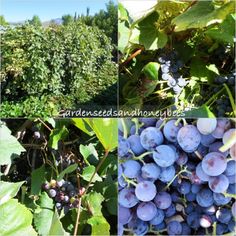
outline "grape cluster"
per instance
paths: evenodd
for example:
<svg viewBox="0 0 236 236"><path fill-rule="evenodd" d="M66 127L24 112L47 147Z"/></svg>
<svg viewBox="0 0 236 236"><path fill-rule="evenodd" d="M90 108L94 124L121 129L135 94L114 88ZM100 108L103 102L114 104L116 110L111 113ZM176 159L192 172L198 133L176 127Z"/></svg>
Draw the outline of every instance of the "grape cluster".
<svg viewBox="0 0 236 236"><path fill-rule="evenodd" d="M118 213L118 227L119 235L128 234L143 235L147 234L188 235L201 235L212 234L216 231L217 235L235 231L236 204L233 196L236 192L236 145L233 141L236 135L236 129L232 127L232 122L226 119L202 118L195 120L161 120L153 118L141 118L136 120L124 119L119 126L119 141L118 152L119 158L118 179L119 187L118 202L119 206ZM228 145L227 150L219 151L224 144Z"/></svg>
<svg viewBox="0 0 236 236"><path fill-rule="evenodd" d="M216 108L217 116L220 117L224 117L226 113L231 113L232 111L232 107L230 103L230 101L228 97L224 95L222 95L216 102ZM233 74L233 72L228 75L224 76L220 75L215 78L215 83L219 85L227 84L231 91L234 97L235 91L235 87L236 75L235 71ZM221 88L222 87L216 87L214 92L218 92Z"/></svg>
<svg viewBox="0 0 236 236"><path fill-rule="evenodd" d="M79 201L79 197L82 196L85 190L86 189L82 188L79 189L75 187L74 186L70 181L66 181L63 179L59 181L53 180L52 180L43 184L42 188L48 193L49 197L53 198L55 201L55 205L58 211L64 210L65 215L68 211L70 210L68 209L76 208L78 207Z"/></svg>
<svg viewBox="0 0 236 236"><path fill-rule="evenodd" d="M236 73L234 72L235 73L231 73L225 76L221 75L220 75L216 77L215 78L215 83L217 84L221 84L225 83L229 86L235 86L235 81Z"/></svg>
<svg viewBox="0 0 236 236"><path fill-rule="evenodd" d="M178 59L177 53L174 51L170 51L172 52L163 53L158 57L158 61L161 65L162 77L163 80L168 82L167 83L168 87L172 88L175 94L180 94L183 88L187 85L187 81L180 75L180 71L184 65L182 61Z"/></svg>
<svg viewBox="0 0 236 236"><path fill-rule="evenodd" d="M52 157L55 161L55 165L61 169L62 170L66 169L67 167L76 163L79 164L78 168L79 172L85 165L85 163L81 162L79 163L75 161L73 154L72 156L70 152L63 152L63 150L58 150L52 149L51 152Z"/></svg>

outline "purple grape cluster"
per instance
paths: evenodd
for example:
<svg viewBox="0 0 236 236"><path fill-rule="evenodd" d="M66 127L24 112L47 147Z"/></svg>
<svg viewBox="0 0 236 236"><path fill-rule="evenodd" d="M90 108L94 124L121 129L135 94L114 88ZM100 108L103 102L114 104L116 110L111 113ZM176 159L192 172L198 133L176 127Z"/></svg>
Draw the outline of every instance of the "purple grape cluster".
<svg viewBox="0 0 236 236"><path fill-rule="evenodd" d="M158 62L161 64L162 78L165 81L167 81L167 85L171 88L172 88L175 94L180 94L183 88L187 85L187 81L180 75L180 71L184 65L182 61L179 59L178 58L177 53L175 51L171 51L171 52L162 52L158 58Z"/></svg>
<svg viewBox="0 0 236 236"><path fill-rule="evenodd" d="M159 234L170 235L203 235L215 233L219 235L235 231L236 206L235 202L236 186L236 166L235 145L232 141L236 135L236 130L229 119L201 118L196 120L172 119L160 120L153 118L141 118L132 120L127 118L119 123L119 140L118 153L119 157L118 178L119 189L118 200L118 235L133 235ZM226 150L219 149L226 144Z"/></svg>
<svg viewBox="0 0 236 236"><path fill-rule="evenodd" d="M233 72L229 74L224 76L222 75L217 76L215 79L215 84L221 85L219 86L214 88L214 92L218 92L222 87L223 83L227 84L234 98L235 94L235 88L236 76L236 72ZM217 98L215 110L216 108L217 117L225 117L226 114L232 112L232 107L229 99L226 95L222 95L218 100Z"/></svg>
<svg viewBox="0 0 236 236"><path fill-rule="evenodd" d="M70 181L66 181L63 179L59 181L53 180L52 180L43 184L42 188L48 193L49 197L53 198L55 202L55 205L58 211L64 210L65 215L69 210L73 208L77 208L79 203L79 197L83 194L85 189L83 188L79 189L75 187L74 186Z"/></svg>

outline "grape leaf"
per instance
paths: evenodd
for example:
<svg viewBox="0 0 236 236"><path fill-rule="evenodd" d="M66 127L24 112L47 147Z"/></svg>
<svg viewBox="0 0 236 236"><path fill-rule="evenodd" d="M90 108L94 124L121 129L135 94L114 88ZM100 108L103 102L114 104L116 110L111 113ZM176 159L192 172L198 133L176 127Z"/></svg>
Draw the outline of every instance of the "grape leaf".
<svg viewBox="0 0 236 236"><path fill-rule="evenodd" d="M226 18L219 26L211 28L205 32L208 36L220 42L224 42L232 44L234 43L235 32L236 14L231 14L226 17Z"/></svg>
<svg viewBox="0 0 236 236"><path fill-rule="evenodd" d="M46 182L45 181L45 167L43 164L41 167L34 170L33 171L31 174L31 195L39 195L41 191L42 183Z"/></svg>
<svg viewBox="0 0 236 236"><path fill-rule="evenodd" d="M120 22L119 20L118 27L118 39L119 37L118 42L118 50L121 50L119 51L124 52L125 49L128 45L130 35L130 31L128 22L126 21L122 21Z"/></svg>
<svg viewBox="0 0 236 236"><path fill-rule="evenodd" d="M84 119L80 118L73 118L72 120L75 126L81 130L85 133L89 135L90 136L92 136L94 133L90 126L87 123Z"/></svg>
<svg viewBox="0 0 236 236"><path fill-rule="evenodd" d="M87 208L89 208L92 215L95 216L101 216L102 214L102 203L104 200L104 196L103 198L102 194L95 192L91 192L85 196L84 197L83 199Z"/></svg>
<svg viewBox="0 0 236 236"><path fill-rule="evenodd" d="M88 123L95 133L97 137L103 146L106 151L111 151L115 149L117 147L118 143L117 129L118 125L117 123L117 119L109 118L86 118L86 122Z"/></svg>
<svg viewBox="0 0 236 236"><path fill-rule="evenodd" d="M99 157L98 159L98 154L93 144L90 143L89 145L83 145L81 144L79 148L80 149L80 153L81 153L87 165L91 165L90 164L94 165L98 163Z"/></svg>
<svg viewBox="0 0 236 236"><path fill-rule="evenodd" d="M216 23L221 23L226 17L229 13L234 13L235 4L233 0L223 5L222 7L215 9L212 1L197 1L196 3L185 12L176 17L172 20L172 24L176 25L175 26L175 31L177 32L192 28L203 28Z"/></svg>
<svg viewBox="0 0 236 236"><path fill-rule="evenodd" d="M110 235L109 229L110 231L110 226L109 224L103 216L94 216L87 221L91 226L92 228L92 232L91 235Z"/></svg>
<svg viewBox="0 0 236 236"><path fill-rule="evenodd" d="M50 228L51 228L52 220L54 212L54 206L53 201L48 195L46 192L43 192L40 197L39 204L39 205L41 209L39 213L35 213L34 216L34 223L37 230L40 235L48 235Z"/></svg>
<svg viewBox="0 0 236 236"><path fill-rule="evenodd" d="M96 169L95 166L91 165L89 166L88 166L84 168L83 167L83 172L81 176L84 180L89 181L90 181L91 178ZM96 173L93 178L92 182L101 181L102 181L102 178Z"/></svg>
<svg viewBox="0 0 236 236"><path fill-rule="evenodd" d="M112 215L115 215L116 217L117 213L117 197L113 197L115 198L111 198L107 200L106 200L105 204L109 213Z"/></svg>
<svg viewBox="0 0 236 236"><path fill-rule="evenodd" d="M138 43L144 46L146 50L155 50L159 48L161 48L165 46L168 40L167 35L162 31L158 30L158 29L155 24L158 20L159 14L155 11L154 11L149 15L147 16L138 23L136 27L132 32L132 37L131 35L130 42L135 43L139 42Z"/></svg>
<svg viewBox="0 0 236 236"><path fill-rule="evenodd" d="M14 136L11 135L11 131L4 125L0 125L0 165L6 165L11 164L13 159L17 158L21 153L22 152L26 151L25 150Z"/></svg>
<svg viewBox="0 0 236 236"><path fill-rule="evenodd" d="M50 135L49 141L48 145L54 149L58 150L58 143L60 140L64 140L67 136L69 133L68 129L63 125L64 126L53 129Z"/></svg>
<svg viewBox="0 0 236 236"><path fill-rule="evenodd" d="M118 3L118 16L120 20L124 21L128 21L129 19L128 12L127 11L121 3Z"/></svg>
<svg viewBox="0 0 236 236"><path fill-rule="evenodd" d="M59 180L63 179L64 175L72 172L76 170L78 166L78 164L74 164L69 166L61 172L57 178L57 180Z"/></svg>
<svg viewBox="0 0 236 236"><path fill-rule="evenodd" d="M203 105L199 108L193 109L190 111L188 111L184 113L186 118L188 117L189 118L215 118L215 116L214 115L206 105Z"/></svg>
<svg viewBox="0 0 236 236"><path fill-rule="evenodd" d="M63 228L62 223L60 221L59 216L56 210L55 211L55 212L52 219L52 222L48 235L58 235L69 236L70 234L66 232Z"/></svg>
<svg viewBox="0 0 236 236"><path fill-rule="evenodd" d="M31 225L32 223L32 215L30 211L23 205L19 203L16 199L10 199L10 200L0 206L0 231L1 235L8 236L36 236L37 234Z"/></svg>
<svg viewBox="0 0 236 236"><path fill-rule="evenodd" d="M15 197L18 192L20 188L24 183L24 181L14 183L8 182L0 181L0 205L8 201L12 198Z"/></svg>
<svg viewBox="0 0 236 236"><path fill-rule="evenodd" d="M214 82L214 78L217 76L217 72L214 68L216 67L212 64L213 65L206 65L206 64L201 58L197 57L193 57L191 61L191 65L190 72L191 78L195 80L199 80L203 82L207 82L212 83Z"/></svg>

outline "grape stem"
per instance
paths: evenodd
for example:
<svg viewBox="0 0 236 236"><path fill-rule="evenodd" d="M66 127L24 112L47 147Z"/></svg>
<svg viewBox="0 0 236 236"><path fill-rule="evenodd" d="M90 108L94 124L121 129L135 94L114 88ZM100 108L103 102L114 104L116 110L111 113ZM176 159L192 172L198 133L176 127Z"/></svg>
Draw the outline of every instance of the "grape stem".
<svg viewBox="0 0 236 236"><path fill-rule="evenodd" d="M221 147L218 149L222 152L224 152L231 148L236 142L236 132L234 132L231 138Z"/></svg>
<svg viewBox="0 0 236 236"><path fill-rule="evenodd" d="M137 118L133 118L132 120L135 124L135 135L138 135L139 127L139 123Z"/></svg>
<svg viewBox="0 0 236 236"><path fill-rule="evenodd" d="M39 118L35 120L38 121L42 123L51 133L52 131L52 129L43 121Z"/></svg>
<svg viewBox="0 0 236 236"><path fill-rule="evenodd" d="M236 115L236 110L233 96L232 95L228 86L224 83L224 85L223 83L224 87L226 90L228 94L231 105L231 106L235 117Z"/></svg>
<svg viewBox="0 0 236 236"><path fill-rule="evenodd" d="M235 199L236 199L236 194L230 194L225 192L225 193L222 194L226 197L231 197Z"/></svg>
<svg viewBox="0 0 236 236"><path fill-rule="evenodd" d="M204 158L202 156L197 150L194 152L197 157L201 160Z"/></svg>
<svg viewBox="0 0 236 236"><path fill-rule="evenodd" d="M84 195L86 194L95 175L99 170L102 165L106 159L109 153L109 150L105 150L105 153L103 157L100 161L96 168L87 185L83 194ZM74 234L72 235L76 236L77 234L79 222L81 210L81 203L82 195L79 199L77 215L75 227L74 232ZM77 176L77 181L78 179L78 174ZM79 186L79 183L78 184Z"/></svg>
<svg viewBox="0 0 236 236"><path fill-rule="evenodd" d="M128 186L131 184L135 186L137 186L137 184L133 181L129 179L122 173L122 176L124 179L128 184Z"/></svg>
<svg viewBox="0 0 236 236"><path fill-rule="evenodd" d="M146 152L142 154L141 155L136 157L135 156L131 159L135 160L139 160L142 161L143 158L148 155L152 154L154 152Z"/></svg>
<svg viewBox="0 0 236 236"><path fill-rule="evenodd" d="M204 105L208 106L208 105L212 103L212 101L215 101L218 95L224 91L225 89L225 87L224 87L220 90L209 99Z"/></svg>
<svg viewBox="0 0 236 236"><path fill-rule="evenodd" d="M124 118L121 118L121 121L123 129L123 136L126 140L128 136L128 132L126 124Z"/></svg>
<svg viewBox="0 0 236 236"><path fill-rule="evenodd" d="M188 171L187 172L187 167L187 166L183 168L185 169L183 169L177 173L174 177L167 185L164 189L165 190L167 190L177 177L181 175L183 173L192 173Z"/></svg>

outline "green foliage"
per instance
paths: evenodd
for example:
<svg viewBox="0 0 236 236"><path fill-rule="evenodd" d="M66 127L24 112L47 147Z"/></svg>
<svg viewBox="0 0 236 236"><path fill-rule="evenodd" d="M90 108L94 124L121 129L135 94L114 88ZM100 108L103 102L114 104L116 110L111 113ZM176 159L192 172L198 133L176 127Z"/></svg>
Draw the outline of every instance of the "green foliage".
<svg viewBox="0 0 236 236"><path fill-rule="evenodd" d="M6 182L2 181L0 181L0 205L1 205L7 202L14 197L15 197L18 192L20 188L24 183L24 181L19 182L15 183Z"/></svg>
<svg viewBox="0 0 236 236"><path fill-rule="evenodd" d="M5 166L2 166L0 176L3 181L0 181L0 219L5 225L0 224L0 231L7 235L72 235L75 230L77 215L80 215L78 235L113 235L117 233L116 224L117 209L115 203L117 203L117 159L116 148L118 144L116 133L117 127L117 119L51 119L44 120L7 120L7 126L4 125L4 132L0 129L1 134L8 138L11 133L20 133L18 138L17 145L8 142L3 146L0 145L0 154L5 150L11 150L12 153L18 153L20 159L12 159L9 171L6 173ZM52 184L63 179L67 181L79 190L86 189L85 193L77 191L75 197L70 197L70 201L67 205L63 203L63 210L57 209L56 204L59 200L49 197L48 191L44 188L46 183L52 187ZM81 200L81 207L68 208L76 200ZM32 133L37 128L41 135L41 139L36 139ZM25 146L25 153L19 152L19 145ZM69 164L65 164L68 157L75 162ZM59 129L66 131L66 135L60 135ZM60 160L64 160L65 162L59 163ZM61 187L60 191L64 192ZM6 164L4 160L3 165ZM18 179L21 181L14 181Z"/></svg>
<svg viewBox="0 0 236 236"><path fill-rule="evenodd" d="M63 15L62 18L63 25L66 25L64 26L71 24L74 20L74 19L71 15L67 14L68 15Z"/></svg>
<svg viewBox="0 0 236 236"><path fill-rule="evenodd" d="M4 125L0 123L0 151L1 149L0 156L0 165L6 165L11 164L14 159L18 157L19 157L20 154L25 151L25 150L13 135L11 135L11 131ZM9 148L4 148L7 147Z"/></svg>
<svg viewBox="0 0 236 236"><path fill-rule="evenodd" d="M8 26L9 24L8 23L5 19L3 15L0 15L0 26Z"/></svg>
<svg viewBox="0 0 236 236"><path fill-rule="evenodd" d="M2 235L7 236L12 236L16 235L23 236L36 236L37 234L33 228L31 224L32 222L32 213L25 206L21 204L15 199L12 199L7 202L1 205L0 206L0 220L1 222L0 227L0 231Z"/></svg>
<svg viewBox="0 0 236 236"><path fill-rule="evenodd" d="M90 27L79 21L72 23L60 26L53 26L46 28L29 24L27 24L13 28L9 28L3 33L1 42L2 54L2 64L0 77L3 108L1 111L1 117L11 116L55 116L59 110L67 108L75 108L84 103L89 104L98 103L102 104L105 98L101 96L108 88L116 83L117 68L114 62L112 62L112 55L113 47L108 37L95 26ZM110 91L105 95L107 105L114 104L111 96ZM35 110L31 110L33 106Z"/></svg>
<svg viewBox="0 0 236 236"><path fill-rule="evenodd" d="M204 116L209 117L222 113L222 110L217 102L221 99L226 99L227 109L223 110L224 116L233 117L235 112L234 104L235 96L235 91L232 79L235 73L234 62L235 18L235 1L172 1L157 1L152 8L138 12L135 8L129 11L120 2L118 6L119 14L118 28L119 26L119 41L118 48L121 53L120 62L119 89L120 95L119 100L121 109L130 111L135 108L156 112L164 112L169 109L178 111L191 116L191 110L198 112ZM166 72L162 72L162 66L156 78L156 84L152 84L150 80L147 80L147 76L142 76L142 70L150 63L161 63L160 57L165 58L165 62L169 61L170 65L168 75L177 83L181 75L186 82L185 86L181 85L176 86L165 80L162 77ZM179 60L184 64L178 68L176 72L170 68ZM217 75L222 78L226 78L227 82L216 82ZM229 84L228 78L232 78Z"/></svg>
<svg viewBox="0 0 236 236"><path fill-rule="evenodd" d="M34 15L31 20L28 21L29 23L30 24L37 27L38 26L42 26L41 20L40 20L39 16L35 15Z"/></svg>

